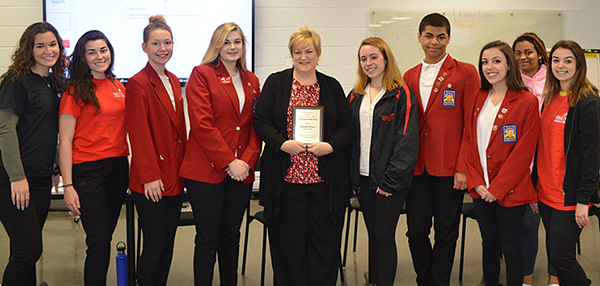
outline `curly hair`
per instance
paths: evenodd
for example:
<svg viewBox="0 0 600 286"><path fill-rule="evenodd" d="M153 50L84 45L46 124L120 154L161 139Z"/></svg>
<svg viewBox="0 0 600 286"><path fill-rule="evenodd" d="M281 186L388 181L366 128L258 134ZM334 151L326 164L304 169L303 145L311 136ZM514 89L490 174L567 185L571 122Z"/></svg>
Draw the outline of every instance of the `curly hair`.
<svg viewBox="0 0 600 286"><path fill-rule="evenodd" d="M548 65L549 60L543 40L536 34L532 32L527 32L516 38L512 45L513 51L515 51L517 43L525 41L529 42L533 44L536 51L539 56L539 65L545 64L543 65Z"/></svg>
<svg viewBox="0 0 600 286"><path fill-rule="evenodd" d="M66 58L63 42L58 32L50 23L44 22L38 22L28 26L22 35L16 48L11 58L13 63L8 68L8 70L0 77L2 84L9 73L13 71L17 71L17 76L21 73L28 73L32 72L31 68L37 64L33 55L33 50L35 43L35 37L36 35L48 32L52 32L56 38L59 48L59 53L58 58L52 69L52 76L53 88L56 93L61 93L65 87L65 72Z"/></svg>
<svg viewBox="0 0 600 286"><path fill-rule="evenodd" d="M71 62L68 69L70 77L69 83L68 85L74 89L73 96L77 102L81 102L85 104L90 104L95 106L96 112L100 112L100 104L94 90L93 77L85 56L86 50L86 45L89 41L104 40L110 52L111 61L105 73L105 75L112 80L116 77L112 72L114 64L114 49L113 47L107 38L101 31L95 30L90 30L82 35L77 42L71 57Z"/></svg>

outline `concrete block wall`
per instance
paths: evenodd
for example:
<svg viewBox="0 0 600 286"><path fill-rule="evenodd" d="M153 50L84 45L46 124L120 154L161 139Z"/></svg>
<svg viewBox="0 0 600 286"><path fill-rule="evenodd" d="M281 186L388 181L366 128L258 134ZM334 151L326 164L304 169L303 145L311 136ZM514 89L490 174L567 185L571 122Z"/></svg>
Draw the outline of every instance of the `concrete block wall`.
<svg viewBox="0 0 600 286"><path fill-rule="evenodd" d="M368 36L368 8L382 8L431 9L431 10L452 8L475 9L514 9L551 10L564 11L563 35L567 39L577 40L584 48L600 48L600 0L424 0L420 1L404 0L255 0L255 72L262 82L271 73L291 66L291 59L287 46L289 35L302 25L309 25L322 36L323 51L318 69L339 79L347 93L351 89L356 78L357 63L356 58L357 49L361 40ZM0 73L4 72L10 63L10 57L23 30L31 23L42 20L42 0L0 0Z"/></svg>

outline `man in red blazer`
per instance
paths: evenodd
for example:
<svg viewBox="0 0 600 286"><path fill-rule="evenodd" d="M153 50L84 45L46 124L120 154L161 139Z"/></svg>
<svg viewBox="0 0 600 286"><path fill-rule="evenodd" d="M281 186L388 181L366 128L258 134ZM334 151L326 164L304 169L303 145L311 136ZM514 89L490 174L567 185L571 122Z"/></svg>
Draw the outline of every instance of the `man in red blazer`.
<svg viewBox="0 0 600 286"><path fill-rule="evenodd" d="M435 12L424 17L420 22L418 37L425 54L422 63L407 71L404 76L404 80L417 97L419 109L419 151L412 184L406 200L409 245L417 278L418 285L448 285L454 258L461 208L467 183L465 172L465 161L459 153L463 133L464 111L468 99L479 87L479 77L474 65L457 61L445 52L450 39L450 22L442 15ZM435 244L432 248L429 237L432 225L432 217L435 222Z"/></svg>

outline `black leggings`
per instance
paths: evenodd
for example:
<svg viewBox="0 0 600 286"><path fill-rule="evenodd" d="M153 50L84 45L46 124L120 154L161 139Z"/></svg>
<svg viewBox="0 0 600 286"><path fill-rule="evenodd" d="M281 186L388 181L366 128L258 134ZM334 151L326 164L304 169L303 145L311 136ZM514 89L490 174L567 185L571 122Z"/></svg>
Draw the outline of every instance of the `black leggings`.
<svg viewBox="0 0 600 286"><path fill-rule="evenodd" d="M31 195L29 205L25 210L19 210L13 205L11 197L11 185L8 176L3 168L0 168L0 219L10 239L10 254L9 261L4 271L2 282L2 286L13 286L17 285L30 286L36 285L36 275L35 264L42 253L42 229L48 213L50 203L52 183L51 176L40 178L27 178L29 185Z"/></svg>

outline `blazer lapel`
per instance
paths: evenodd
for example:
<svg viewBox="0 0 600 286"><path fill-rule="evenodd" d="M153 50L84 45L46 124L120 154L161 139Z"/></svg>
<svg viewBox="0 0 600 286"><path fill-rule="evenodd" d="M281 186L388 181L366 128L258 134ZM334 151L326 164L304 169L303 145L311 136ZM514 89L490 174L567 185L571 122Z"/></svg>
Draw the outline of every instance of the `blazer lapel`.
<svg viewBox="0 0 600 286"><path fill-rule="evenodd" d="M416 79L417 84L415 85L417 90L413 90L413 92L417 98L419 110L420 114L424 116L425 112L420 92L420 75L422 67L422 63L421 63L413 70L414 76Z"/></svg>
<svg viewBox="0 0 600 286"><path fill-rule="evenodd" d="M258 94L259 86L253 86L249 79L248 72L245 72L240 69L240 75L245 95L245 100L243 108L241 113L241 117L245 117L253 113L254 106L254 102Z"/></svg>
<svg viewBox="0 0 600 286"><path fill-rule="evenodd" d="M495 138L497 136L503 136L503 124L512 109L512 104L511 102L517 98L517 93L507 90L506 95L495 118L494 123L492 127L492 131L489 142L491 143Z"/></svg>
<svg viewBox="0 0 600 286"><path fill-rule="evenodd" d="M455 64L452 58L448 55L445 60L436 77L433 84L430 96L426 110L429 111L431 107L435 104L437 97L442 93L446 79L451 76L451 72Z"/></svg>
<svg viewBox="0 0 600 286"><path fill-rule="evenodd" d="M180 119L177 115L178 112L183 112L183 107L181 102L177 100L181 95L181 91L178 80L174 82L175 76L169 76L175 98L176 105L177 111L175 109L172 102L170 97L162 81L152 66L148 63L145 69L147 74L148 74L149 80L154 89L154 93L161 103L163 107L168 115L172 123L176 126L180 126ZM174 84L178 84L175 87ZM165 72L168 74L170 72Z"/></svg>
<svg viewBox="0 0 600 286"><path fill-rule="evenodd" d="M235 87L233 83L233 78L229 74L226 69L223 63L219 62L218 66L215 67L215 74L216 72L218 82L224 90L234 107L238 116L240 116L240 112L239 99Z"/></svg>

